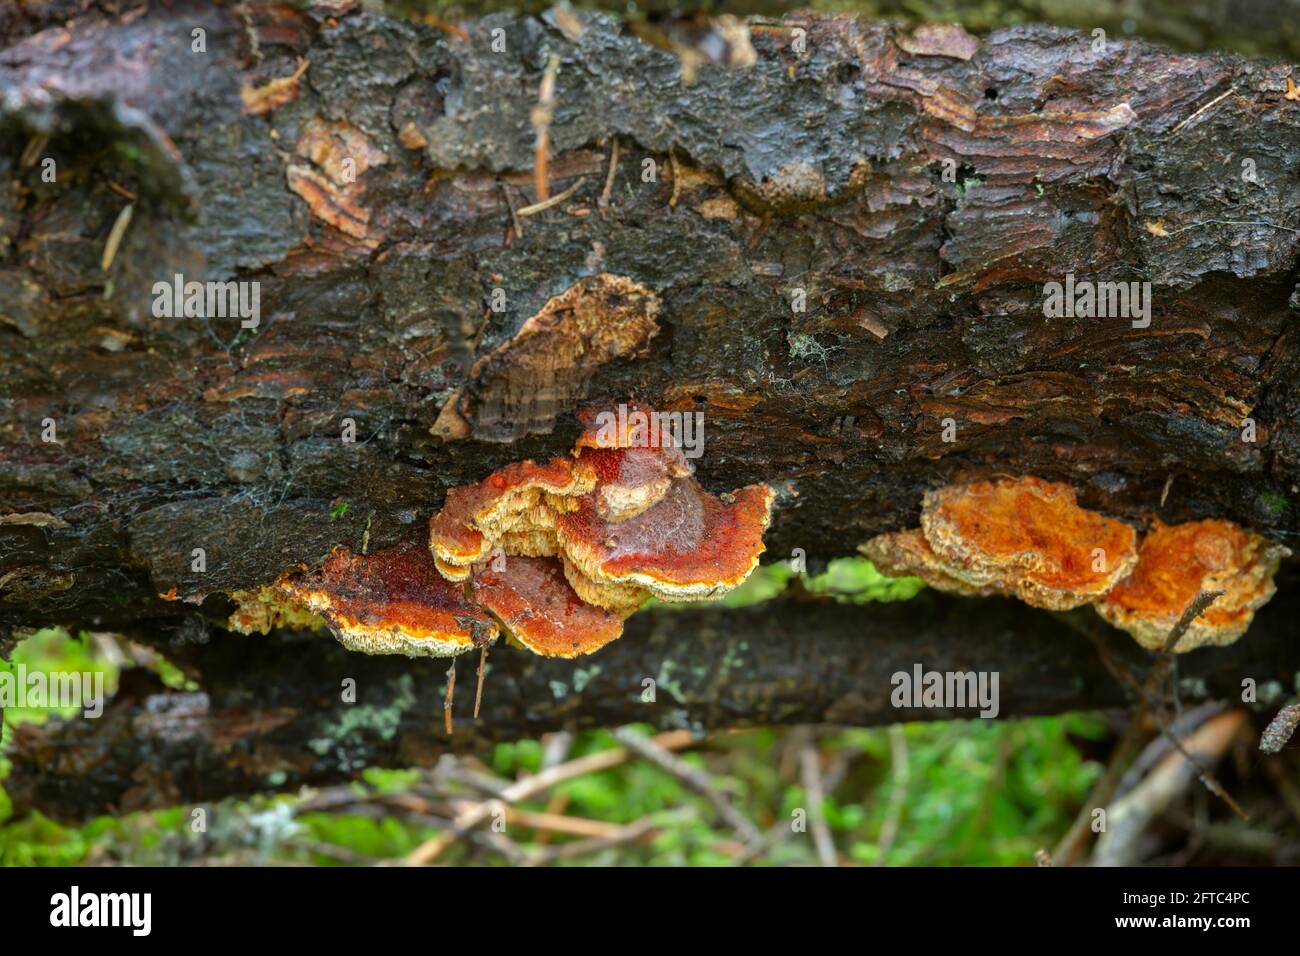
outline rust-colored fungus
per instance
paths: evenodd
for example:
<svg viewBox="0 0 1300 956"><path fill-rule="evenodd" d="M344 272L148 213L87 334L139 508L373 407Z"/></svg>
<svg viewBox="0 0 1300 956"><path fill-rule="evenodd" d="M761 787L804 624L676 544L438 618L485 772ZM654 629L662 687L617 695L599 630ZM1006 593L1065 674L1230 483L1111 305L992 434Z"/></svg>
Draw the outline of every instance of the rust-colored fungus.
<svg viewBox="0 0 1300 956"><path fill-rule="evenodd" d="M920 528L879 534L858 548L869 559L881 573L891 576L917 576L930 586L941 591L969 596L990 596L1008 593L1004 588L996 584L981 586L972 585L954 576L952 572L932 550Z"/></svg>
<svg viewBox="0 0 1300 956"><path fill-rule="evenodd" d="M1169 526L1156 521L1142 543L1136 569L1096 604L1099 612L1107 621L1131 634L1145 648L1160 649L1187 606L1202 591L1224 592L1193 622L1174 650L1181 652L1207 645L1226 645L1246 632L1255 610L1267 602L1276 591L1273 579L1279 562L1289 551L1261 536L1222 520L1204 520Z"/></svg>
<svg viewBox="0 0 1300 956"><path fill-rule="evenodd" d="M765 485L747 486L732 494L726 502L704 490L693 478L676 479L663 499L635 517L619 522L606 521L600 514L593 497L582 498L576 510L557 517L556 532L561 547L576 569L596 584L637 585L666 600L708 600L735 588L753 571L764 548L762 538L769 522L773 491Z"/></svg>
<svg viewBox="0 0 1300 956"><path fill-rule="evenodd" d="M1156 521L1138 549L1134 547L1136 535L1128 525L1079 508L1071 488L1030 477L948 486L925 496L920 528L878 535L859 548L887 575L917 575L936 589L967 595L1014 594L1031 605L1060 611L1091 602L1111 624L1129 632L1145 647L1159 650L1192 600L1202 591L1224 592L1193 624L1174 649L1180 652L1209 644L1229 644L1246 631L1255 611L1275 593L1273 577L1288 549L1226 521L1208 520L1168 527Z"/></svg>
<svg viewBox="0 0 1300 956"><path fill-rule="evenodd" d="M430 522L430 546L440 572L455 581L468 578L468 571L458 571L488 557L500 538L507 533L551 532L555 510L566 507L565 497L589 493L595 486L594 472L579 466L570 458L556 458L540 465L530 460L507 465L476 484L449 489L443 509Z"/></svg>
<svg viewBox="0 0 1300 956"><path fill-rule="evenodd" d="M622 622L652 595L673 600L702 600L718 596L741 583L757 565L775 494L766 485L752 485L719 499L699 486L672 430L662 424L674 420L634 403L581 410L584 429L573 455L539 463L529 460L506 465L478 483L448 490L442 510L431 518L427 549L410 543L364 557L336 547L318 569L288 573L272 588L239 594L231 626L246 632L292 621L330 627L346 647L368 653L400 653L412 656L450 656L494 640L500 620L517 643L543 656L572 657L599 649L622 634Z"/></svg>
<svg viewBox="0 0 1300 956"><path fill-rule="evenodd" d="M774 495L765 485L748 486L722 500L707 492L691 476L692 469L664 418L646 406L634 403L617 407L595 406L578 412L584 427L572 459L556 459L546 465L524 462L502 468L477 484L449 490L444 508L430 523L430 544L437 572L452 582L472 579L476 598L510 584L513 567L525 568L529 579L521 581L520 600L542 593L538 567L547 568L546 581L560 581L564 593L593 608L588 622L623 619L653 595L670 600L702 600L718 596L740 584L757 565ZM547 655L555 648L578 647L565 653L584 653L582 640L573 645L520 637L520 644ZM516 558L555 559L535 564L517 564ZM597 628L602 644L614 637ZM485 591L478 582L486 577L493 585Z"/></svg>
<svg viewBox="0 0 1300 956"><path fill-rule="evenodd" d="M1107 592L1131 570L1136 560L1136 535L1131 526L1079 507L1072 487L1027 476L1019 479L1000 479L946 487L925 495L921 519L924 537L951 576L975 588L994 588L1013 593L1032 606L1061 611L1077 607Z"/></svg>
<svg viewBox="0 0 1300 956"><path fill-rule="evenodd" d="M451 656L495 640L499 628L487 613L466 601L462 587L436 574L429 550L413 542L368 555L356 555L344 548L334 548L319 569L286 575L275 587L324 619L344 646L365 653L442 657Z"/></svg>
<svg viewBox="0 0 1300 956"><path fill-rule="evenodd" d="M253 591L236 591L229 596L236 606L227 623L228 629L244 634L260 633L267 634L275 627L317 629L325 626L325 622L299 602L289 597L273 586L265 586Z"/></svg>
<svg viewBox="0 0 1300 956"><path fill-rule="evenodd" d="M633 613L646 603L651 595L648 590L637 585L629 585L595 581L588 577L566 555L561 558L565 575L573 589L583 600L625 617Z"/></svg>
<svg viewBox="0 0 1300 956"><path fill-rule="evenodd" d="M596 477L597 508L602 516L614 522L636 516L663 498L675 478L689 477L693 470L670 431L661 427L653 409L638 403L629 403L620 409L603 406L590 406L579 411L578 416L585 428L576 441L575 452L581 467L592 469Z"/></svg>
<svg viewBox="0 0 1300 956"><path fill-rule="evenodd" d="M622 618L582 600L568 583L559 561L552 558L509 557L495 570L489 567L475 573L472 588L474 600L498 618L515 641L532 651L545 656L569 658L593 652L621 635L623 626Z"/></svg>

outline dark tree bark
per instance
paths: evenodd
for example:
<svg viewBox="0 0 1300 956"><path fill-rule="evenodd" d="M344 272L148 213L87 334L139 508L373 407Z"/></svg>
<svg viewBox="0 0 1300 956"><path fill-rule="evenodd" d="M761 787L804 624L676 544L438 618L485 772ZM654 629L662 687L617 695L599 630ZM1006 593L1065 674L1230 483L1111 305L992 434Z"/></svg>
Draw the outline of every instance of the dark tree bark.
<svg viewBox="0 0 1300 956"><path fill-rule="evenodd" d="M339 544L377 548L419 537L446 490L512 460L567 452L580 400L637 397L664 409L702 411L707 433L698 476L714 491L765 480L783 491L767 542L773 559L803 548L814 568L879 532L913 524L926 488L999 472L1070 481L1086 504L1129 519L1224 517L1289 542L1300 524L1300 336L1296 330L1300 202L1300 108L1291 67L1214 54L1187 55L1040 26L998 31L979 44L957 34L915 36L848 18L806 15L695 39L704 54L684 55L685 30L644 38L608 15L488 16L454 28L369 16L348 1L305 5L151 5L148 14L17 32L0 57L0 626L111 628L181 653L196 634L246 654L251 644L219 630L229 591L255 587ZM657 332L645 347L608 362L545 367L512 346L514 333L556 295L599 272L631 278L659 298ZM1043 283L1079 279L1152 282L1153 320L1044 318ZM260 283L260 320L156 316L153 286L175 276ZM536 212L533 112L544 73L558 64L546 191L565 200ZM636 657L643 621L603 655ZM783 719L753 702L718 719ZM826 635L802 627L788 639L814 648ZM1060 699L1061 707L1113 700L1099 693ZM1284 638L1281 627L1245 639L1251 647ZM574 665L515 662L548 674ZM410 668L409 663L356 661L355 667ZM357 443L340 440L346 419L356 422Z"/></svg>

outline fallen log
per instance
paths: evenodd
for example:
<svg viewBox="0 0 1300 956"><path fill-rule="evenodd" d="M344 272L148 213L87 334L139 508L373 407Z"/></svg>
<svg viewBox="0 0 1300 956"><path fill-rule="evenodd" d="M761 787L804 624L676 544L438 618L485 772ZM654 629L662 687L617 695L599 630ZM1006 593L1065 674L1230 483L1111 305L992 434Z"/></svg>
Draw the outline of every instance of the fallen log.
<svg viewBox="0 0 1300 956"><path fill-rule="evenodd" d="M972 696L968 708L913 706L901 689L920 672L978 672L996 676L996 717L1026 716L1129 704L1131 694L1108 668L1123 668L1140 678L1151 659L1123 633L1103 631L1103 655L1085 633L1097 620L1089 609L1058 617L1001 598L978 602L928 593L906 602L872 606L784 600L742 610L706 609L643 612L630 619L626 636L584 662L549 660L503 649L491 653L479 719L471 718L473 661L461 661L453 735L444 733L445 662L348 653L322 633L281 632L271 636L214 635L206 643L167 644L167 651L203 689L197 692L168 691L140 670L129 670L104 717L16 727L7 788L19 813L35 809L62 821L352 779L363 767L429 766L448 750L479 750L495 742L634 722L698 732L741 725L822 723L868 726L908 720L978 718L984 706ZM1243 699L1243 680L1250 678L1263 708L1300 674L1300 645L1290 638L1299 608L1292 588L1261 612L1249 640L1179 656L1180 699Z"/></svg>
<svg viewBox="0 0 1300 956"><path fill-rule="evenodd" d="M173 5L16 34L0 54L0 627L67 625L224 647L201 678L206 704L163 696L161 706L277 713L273 693L238 662L298 638L242 639L222 630L230 592L255 588L343 543L356 551L419 540L447 490L509 461L568 452L581 400L639 398L665 410L703 414L706 440L696 473L714 491L765 481L780 489L767 558L804 554L813 570L880 532L914 525L926 489L999 473L1069 482L1085 505L1131 521L1225 518L1287 543L1300 526L1300 334L1296 333L1300 103L1292 67L1222 54L1189 55L1042 26L997 31L981 41L953 28L908 31L827 14L673 30L652 42L606 14L489 15L455 27L368 14L353 3L305 4ZM592 359L567 332L539 348L527 322L600 275L632 281L655 297L653 332ZM638 656L663 660L652 641L661 628L746 628L705 643L684 632L671 638L715 653L770 632L767 615L708 611L681 617L633 617L627 636L586 663L546 663L499 651L499 674L655 674ZM218 787L166 779L158 754L128 736L84 799L52 768L41 807L152 805L159 798L123 796L136 784L186 799L264 785L257 764ZM800 688L807 702L755 694L696 707L700 727L785 719L869 722L865 710L839 715L808 680L774 666L770 679ZM805 613L778 615L810 676L832 674L862 629L854 622L819 629ZM1135 283L1133 315L1047 314L1050 284ZM419 686L420 734L358 755L382 763L416 760L436 738L436 667ZM301 755L310 715L294 711L281 729L300 760L285 782L319 779L330 756ZM1011 714L1114 703L1117 691L1090 685L1086 694L1063 687ZM945 633L950 661L979 648L969 604ZM1239 653L1286 654L1285 627L1257 623ZM407 662L340 657L329 666L396 675L422 674ZM582 727L635 718L581 694ZM141 696L126 694L104 727L135 727ZM218 657L230 661L232 702L227 705L210 668ZM485 722L517 735L546 729L517 715Z"/></svg>

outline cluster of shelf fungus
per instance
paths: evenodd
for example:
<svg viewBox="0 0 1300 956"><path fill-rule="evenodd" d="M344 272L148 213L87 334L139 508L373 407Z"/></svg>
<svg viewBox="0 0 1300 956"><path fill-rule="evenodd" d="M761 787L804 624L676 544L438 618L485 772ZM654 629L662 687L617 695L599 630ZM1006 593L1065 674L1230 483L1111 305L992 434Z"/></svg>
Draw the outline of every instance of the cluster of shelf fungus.
<svg viewBox="0 0 1300 956"><path fill-rule="evenodd" d="M1246 632L1255 612L1275 594L1274 575L1288 549L1225 520L1204 520L1168 526L1154 520L1141 541L1132 526L1078 506L1073 488L1028 476L947 486L924 496L920 528L878 535L859 548L886 575L917 575L935 589L973 596L1011 595L1030 605L1051 610L1067 610L1091 604L1106 621L1132 635L1144 648L1160 650L1190 603L1202 592L1221 592L1178 641L1174 651L1185 652L1202 646L1230 644Z"/></svg>
<svg viewBox="0 0 1300 956"><path fill-rule="evenodd" d="M621 635L625 619L651 599L688 601L716 599L743 582L758 564L775 494L766 484L750 485L719 497L702 488L672 437L653 427L654 411L634 404L632 414L618 416L595 406L577 413L584 428L571 455L540 464L530 460L507 465L475 484L453 488L429 524L429 539L363 555L337 546L318 567L294 569L260 592L238 594L229 626L246 634L280 625L328 627L347 648L367 653L446 657L489 645L500 637L542 656L570 658L596 651ZM1069 486L1024 476L945 486L924 496L920 528L880 534L859 548L885 575L915 575L938 590L973 596L1012 595L1032 606L1059 611L1089 605L1145 647L1159 650L1186 608L1203 591L1222 592L1182 636L1175 651L1232 643L1246 631L1254 614L1275 593L1274 574L1288 549L1228 521L1205 520L1169 526L1154 520L1143 537L1129 524L1080 507Z"/></svg>
<svg viewBox="0 0 1300 956"><path fill-rule="evenodd" d="M293 570L260 594L242 600L230 623L239 631L267 630L277 624L324 624L349 648L361 652L447 657L492 643L500 636L539 655L569 658L592 652L621 636L624 620L652 597L672 601L707 600L721 596L744 581L758 564L775 494L766 484L751 485L720 497L707 492L692 476L692 467L670 434L661 431L650 408L633 405L630 412L617 416L597 406L578 412L584 428L572 455L540 464L530 460L506 465L478 483L449 490L442 510L431 518L428 546L414 542L363 556L335 547L319 568Z"/></svg>

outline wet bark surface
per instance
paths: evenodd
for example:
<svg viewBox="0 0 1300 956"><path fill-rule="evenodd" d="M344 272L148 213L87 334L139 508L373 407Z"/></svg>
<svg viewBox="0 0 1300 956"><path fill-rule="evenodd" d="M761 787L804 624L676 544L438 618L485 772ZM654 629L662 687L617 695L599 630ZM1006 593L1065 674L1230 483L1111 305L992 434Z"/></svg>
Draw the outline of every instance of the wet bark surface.
<svg viewBox="0 0 1300 956"><path fill-rule="evenodd" d="M341 2L224 7L179 3L13 29L0 56L0 626L111 628L180 653L201 635L236 661L257 644L220 631L229 592L260 585L340 544L374 549L420 537L447 489L513 460L568 452L580 401L629 399L705 415L699 478L715 492L762 480L780 489L767 557L805 550L813 570L879 532L914 524L925 489L993 474L1033 474L1074 484L1084 504L1133 521L1225 517L1288 543L1300 526L1300 293L1300 100L1291 66L1221 54L1189 55L1042 26L997 31L981 41L806 13L736 33L698 25L649 37L607 14L488 15L459 26L384 18ZM625 355L540 370L513 337L557 296L596 274L627 277L658 299L655 334ZM1152 319L1044 317L1044 283L1078 280L1152 283ZM175 277L259 283L260 319L159 315L154 286ZM534 111L547 70L556 72L546 192L564 200L537 211ZM645 653L643 630L660 627L634 617L627 636L592 660ZM794 620L786 641L813 647L827 636ZM755 704L709 718L783 719ZM608 715L593 700L570 717L592 725ZM348 663L421 675L406 661ZM575 666L519 660L512 667L575 672ZM877 610L832 610L873 623Z"/></svg>

